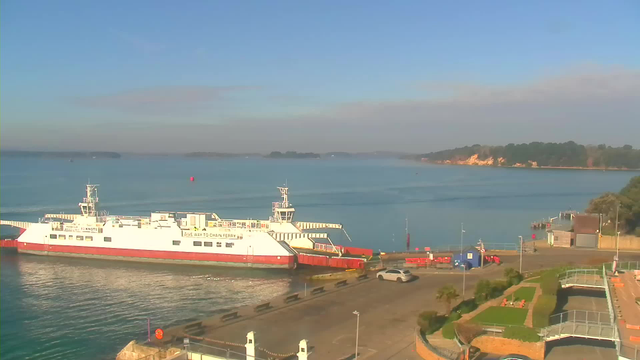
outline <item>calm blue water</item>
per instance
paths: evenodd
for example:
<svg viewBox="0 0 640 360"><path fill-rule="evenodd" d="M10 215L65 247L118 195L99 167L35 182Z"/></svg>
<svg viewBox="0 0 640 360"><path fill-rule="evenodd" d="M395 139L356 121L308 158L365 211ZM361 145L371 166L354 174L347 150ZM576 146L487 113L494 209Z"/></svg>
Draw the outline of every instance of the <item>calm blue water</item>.
<svg viewBox="0 0 640 360"><path fill-rule="evenodd" d="M113 214L145 215L154 210L201 211L215 212L223 218L268 218L272 201L280 201L277 187L287 182L290 188L290 200L297 210L296 220L343 222L355 246L392 251L404 248L405 217L409 219L413 247L459 244L460 223L464 222L466 244L475 244L480 237L486 242L516 242L518 235L530 236L529 223L570 208L582 210L590 199L605 191L618 191L636 173L566 170L502 169L455 166L435 166L397 160L332 160L328 161L241 159L226 160L188 159L166 157L84 161L4 159L0 162L0 214L2 219L34 221L48 212L76 212L87 181L100 184L101 207ZM146 318L151 317L152 327L165 326L173 321L209 315L228 307L257 302L304 286L301 277L286 271L241 270L201 267L156 265L30 256L3 253L0 264L0 358L5 359L112 358L130 339L146 337ZM347 238L336 233L334 240L346 244Z"/></svg>

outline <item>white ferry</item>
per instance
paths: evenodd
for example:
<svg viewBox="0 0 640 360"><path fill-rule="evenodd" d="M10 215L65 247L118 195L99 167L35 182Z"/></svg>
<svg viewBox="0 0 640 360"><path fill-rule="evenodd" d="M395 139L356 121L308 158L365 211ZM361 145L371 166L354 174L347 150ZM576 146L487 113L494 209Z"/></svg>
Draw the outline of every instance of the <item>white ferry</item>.
<svg viewBox="0 0 640 360"><path fill-rule="evenodd" d="M362 268L366 259L361 255L371 255L371 250L346 247L334 245L327 233L308 232L314 229L338 229L344 231L341 224L293 221L295 210L288 201L288 187L279 187L283 202L273 202L272 215L268 220L236 220L222 219L215 213L187 212L154 212L148 217L109 215L106 211L99 211L98 185L90 184L86 186L86 196L79 205L82 214L47 214L36 223L1 220L0 225L20 227L22 232L15 243L19 252L28 254L171 263L181 263L244 267L293 269L302 264L348 268ZM348 257L349 253L361 257Z"/></svg>

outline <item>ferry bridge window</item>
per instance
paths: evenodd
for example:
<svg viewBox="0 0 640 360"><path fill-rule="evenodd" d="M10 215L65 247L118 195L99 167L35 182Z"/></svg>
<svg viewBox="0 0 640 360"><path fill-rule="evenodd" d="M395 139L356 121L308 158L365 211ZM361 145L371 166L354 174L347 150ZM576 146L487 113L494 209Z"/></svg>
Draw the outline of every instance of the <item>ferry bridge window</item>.
<svg viewBox="0 0 640 360"><path fill-rule="evenodd" d="M226 243L226 247L229 248L233 247L234 243Z"/></svg>
<svg viewBox="0 0 640 360"><path fill-rule="evenodd" d="M50 239L57 239L57 235L55 234L50 234Z"/></svg>
<svg viewBox="0 0 640 360"><path fill-rule="evenodd" d="M110 242L112 241L111 237L104 237L104 242Z"/></svg>
<svg viewBox="0 0 640 360"><path fill-rule="evenodd" d="M83 236L76 236L76 240L83 241L83 239L84 241Z"/></svg>
<svg viewBox="0 0 640 360"><path fill-rule="evenodd" d="M205 241L204 244L205 247L210 247L214 246L212 244L212 242L209 242Z"/></svg>
<svg viewBox="0 0 640 360"><path fill-rule="evenodd" d="M65 240L66 239L66 235L60 235L59 234L58 239Z"/></svg>
<svg viewBox="0 0 640 360"><path fill-rule="evenodd" d="M216 245L216 247L222 247L222 243L221 242L217 242Z"/></svg>
<svg viewBox="0 0 640 360"><path fill-rule="evenodd" d="M202 241L193 241L193 246L202 246Z"/></svg>
<svg viewBox="0 0 640 360"><path fill-rule="evenodd" d="M91 236L86 236L85 239L85 241L93 241L93 237Z"/></svg>
<svg viewBox="0 0 640 360"><path fill-rule="evenodd" d="M180 245L181 243L181 241L179 240L173 240L173 245Z"/></svg>

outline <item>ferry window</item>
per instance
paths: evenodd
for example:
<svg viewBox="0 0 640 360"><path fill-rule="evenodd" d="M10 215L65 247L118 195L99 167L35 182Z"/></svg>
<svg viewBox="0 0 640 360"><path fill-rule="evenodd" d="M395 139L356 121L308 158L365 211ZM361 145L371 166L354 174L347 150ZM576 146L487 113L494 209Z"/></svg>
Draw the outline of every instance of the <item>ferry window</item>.
<svg viewBox="0 0 640 360"><path fill-rule="evenodd" d="M173 240L173 245L180 245L181 243L181 241L179 240Z"/></svg>
<svg viewBox="0 0 640 360"><path fill-rule="evenodd" d="M104 242L110 242L112 241L111 237L104 237Z"/></svg>
<svg viewBox="0 0 640 360"><path fill-rule="evenodd" d="M205 241L204 244L205 247L210 247L214 246L212 244L212 242L209 242Z"/></svg>
<svg viewBox="0 0 640 360"><path fill-rule="evenodd" d="M193 246L202 246L202 241L193 241Z"/></svg>
<svg viewBox="0 0 640 360"><path fill-rule="evenodd" d="M232 243L226 243L226 247L229 248L233 247L234 244Z"/></svg>
<svg viewBox="0 0 640 360"><path fill-rule="evenodd" d="M217 242L216 245L216 247L222 247L222 243L221 242Z"/></svg>
<svg viewBox="0 0 640 360"><path fill-rule="evenodd" d="M85 239L85 241L93 241L93 237L91 236L86 236Z"/></svg>
<svg viewBox="0 0 640 360"><path fill-rule="evenodd" d="M82 241L83 240L83 236L76 236L76 240L78 240Z"/></svg>
<svg viewBox="0 0 640 360"><path fill-rule="evenodd" d="M66 239L66 235L60 235L59 234L58 239L65 240Z"/></svg>
<svg viewBox="0 0 640 360"><path fill-rule="evenodd" d="M50 234L50 239L57 239L57 235L55 234Z"/></svg>

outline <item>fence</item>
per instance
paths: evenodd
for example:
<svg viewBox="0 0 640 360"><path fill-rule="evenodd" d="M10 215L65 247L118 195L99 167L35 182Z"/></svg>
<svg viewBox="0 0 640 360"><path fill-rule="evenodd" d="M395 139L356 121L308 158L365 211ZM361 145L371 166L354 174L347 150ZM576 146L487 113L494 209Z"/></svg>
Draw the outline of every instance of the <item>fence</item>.
<svg viewBox="0 0 640 360"><path fill-rule="evenodd" d="M624 343L620 345L620 350L618 354L620 358L624 358L632 360L640 360L640 345L636 345L627 343Z"/></svg>
<svg viewBox="0 0 640 360"><path fill-rule="evenodd" d="M570 310L572 311L561 312L563 313L552 315L550 318L549 325L554 325L566 322L573 322L585 324L604 325L611 325L616 324L611 322L610 314L606 312L600 312L580 310Z"/></svg>

